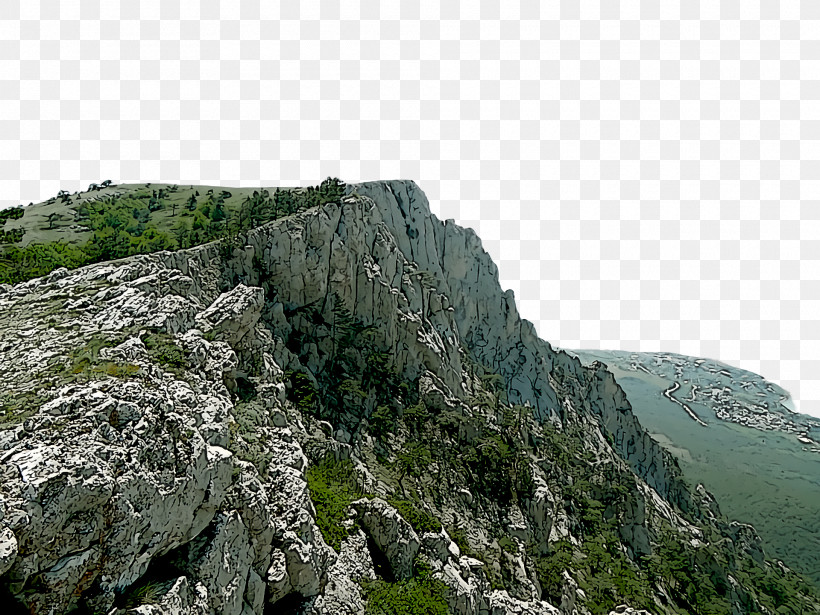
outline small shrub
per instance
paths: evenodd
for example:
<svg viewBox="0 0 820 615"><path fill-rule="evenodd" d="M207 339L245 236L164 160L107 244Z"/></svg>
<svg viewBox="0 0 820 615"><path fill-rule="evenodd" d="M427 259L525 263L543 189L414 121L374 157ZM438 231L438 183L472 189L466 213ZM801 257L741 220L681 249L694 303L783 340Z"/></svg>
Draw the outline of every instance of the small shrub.
<svg viewBox="0 0 820 615"><path fill-rule="evenodd" d="M0 230L0 243L17 243L21 241L25 232L23 228L14 229L9 231Z"/></svg>
<svg viewBox="0 0 820 615"><path fill-rule="evenodd" d="M378 441L383 443L387 435L394 431L397 417L395 412L390 406L384 405L380 405L374 410L369 419L370 431Z"/></svg>
<svg viewBox="0 0 820 615"><path fill-rule="evenodd" d="M348 396L353 400L362 400L366 398L367 394L363 389L360 381L350 378L342 381L338 386L338 391L342 397Z"/></svg>
<svg viewBox="0 0 820 615"><path fill-rule="evenodd" d="M404 499L389 498L388 502L397 509L401 515L413 528L417 533L432 532L437 533L441 531L442 525L439 520L418 506L412 501Z"/></svg>
<svg viewBox="0 0 820 615"><path fill-rule="evenodd" d="M318 391L309 377L304 372L286 371L285 377L289 384L287 395L288 399L293 403L300 412L311 414L316 412L318 397Z"/></svg>
<svg viewBox="0 0 820 615"><path fill-rule="evenodd" d="M320 463L310 466L306 473L307 483L311 498L316 508L316 521L326 543L339 553L342 542L347 535L347 531L342 524L346 517L348 507L355 500L363 497L364 493L358 483L352 462L348 460L337 462L331 457Z"/></svg>
<svg viewBox="0 0 820 615"><path fill-rule="evenodd" d="M165 334L155 333L147 335L143 341L150 357L158 364L172 370L183 370L187 365L187 353L175 343L172 337Z"/></svg>
<svg viewBox="0 0 820 615"><path fill-rule="evenodd" d="M139 366L132 364L123 364L115 362L107 362L103 369L107 375L118 378L127 378L136 375L140 369Z"/></svg>
<svg viewBox="0 0 820 615"><path fill-rule="evenodd" d="M443 582L431 576L429 566L417 560L413 568L417 576L407 581L389 582L380 579L363 581L362 585L366 601L365 615L446 615L450 612L447 599L448 589Z"/></svg>
<svg viewBox="0 0 820 615"><path fill-rule="evenodd" d="M423 401L419 401L418 404L404 408L402 415L402 419L406 426L415 434L420 434L430 418L430 414Z"/></svg>
<svg viewBox="0 0 820 615"><path fill-rule="evenodd" d="M484 561L484 558L476 551L472 548L466 536L466 532L462 529L451 527L446 531L453 541L459 548L462 555L476 559L480 561Z"/></svg>
<svg viewBox="0 0 820 615"><path fill-rule="evenodd" d="M518 547L516 543L512 539L507 536L503 536L496 541L502 549L506 552L514 555L518 553Z"/></svg>
<svg viewBox="0 0 820 615"><path fill-rule="evenodd" d="M17 425L35 414L44 400L32 391L22 392L7 390L0 394L0 430Z"/></svg>
<svg viewBox="0 0 820 615"><path fill-rule="evenodd" d="M6 220L12 219L13 220L23 217L25 212L21 205L16 207L0 210L0 228L5 224Z"/></svg>
<svg viewBox="0 0 820 615"><path fill-rule="evenodd" d="M174 581L149 581L142 585L128 590L123 599L123 606L127 609L135 608L144 605L157 604L168 591Z"/></svg>

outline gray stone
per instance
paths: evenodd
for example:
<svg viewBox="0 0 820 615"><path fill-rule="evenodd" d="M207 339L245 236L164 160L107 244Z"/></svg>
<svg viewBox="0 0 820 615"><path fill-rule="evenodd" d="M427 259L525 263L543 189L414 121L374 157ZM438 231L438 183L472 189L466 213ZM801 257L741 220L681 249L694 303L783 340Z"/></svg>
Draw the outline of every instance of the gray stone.
<svg viewBox="0 0 820 615"><path fill-rule="evenodd" d="M14 533L8 528L3 528L0 532L0 575L6 572L12 565L16 557L18 549L18 544Z"/></svg>
<svg viewBox="0 0 820 615"><path fill-rule="evenodd" d="M380 498L355 500L351 505L352 509L356 512L356 519L388 559L393 573L397 579L409 579L412 575L414 560L419 551L420 545L419 537L407 521L403 519L397 510Z"/></svg>
<svg viewBox="0 0 820 615"><path fill-rule="evenodd" d="M522 419L521 438L544 436L541 425L582 427L588 436L583 444L598 464L635 473L623 519L622 543L629 554L647 553L660 522L673 525L688 540L704 542L706 533L686 521L680 512L703 511L736 551L762 558L758 536L746 527L722 527L705 491L692 496L680 487L675 462L639 425L612 374L601 363L589 367L537 337L533 325L519 317L512 292L500 289L497 269L474 232L435 218L422 192L410 181L356 184L342 205L330 204L283 218L245 233L246 244L228 254L217 241L187 250L143 255L56 273L0 290L0 317L12 315L0 331L0 374L9 391L25 399L38 387L28 419L0 433L0 584L14 578L17 588L40 577L48 591L25 596L26 607L37 614L69 612L92 582L96 588L94 611L116 614L115 597L138 582L168 554L186 554L184 575L172 580L157 603L138 606L134 614L258 614L292 592L303 596L309 615L352 615L365 609L357 579L376 578L367 537L384 553L398 580L411 578L416 557L428 561L435 577L446 584L449 609L456 615L552 614L521 554L496 554L498 534L508 535L544 553L555 539L578 543L576 518L562 506L561 486L568 476L551 476L532 463L534 489L529 498L503 512L464 484L443 494L436 513L445 526L467 527L471 544L489 563L465 556L444 530L419 536L394 507L381 498L355 500L339 554L323 541L307 482L308 452L352 461L364 489L390 497L397 486L375 467L372 433L319 420L288 402L284 374L290 369L318 375L330 340L306 343L297 357L287 346L305 306L319 306L327 319L336 303L372 329L370 343L389 352L392 367L407 382L419 381L418 395L431 412L472 413L493 425L496 414L468 400L478 385L464 362L466 355L500 373L508 401L531 408ZM105 333L121 338L98 357L138 368L132 378L95 372L72 383L47 370ZM186 354L186 366L175 370L152 359L143 342L154 327L167 332ZM569 574L559 610L583 615L583 594ZM236 404L238 379L252 380L258 398ZM510 592L492 590L487 571L499 573L505 568ZM368 416L375 399L349 402L350 410ZM743 589L730 578L734 606L744 604ZM462 437L476 431L464 420Z"/></svg>
<svg viewBox="0 0 820 615"><path fill-rule="evenodd" d="M195 320L198 327L204 334L212 333L232 345L236 344L253 328L260 318L264 302L264 289L257 287L247 287L240 283L232 290L222 294L203 312L197 315Z"/></svg>

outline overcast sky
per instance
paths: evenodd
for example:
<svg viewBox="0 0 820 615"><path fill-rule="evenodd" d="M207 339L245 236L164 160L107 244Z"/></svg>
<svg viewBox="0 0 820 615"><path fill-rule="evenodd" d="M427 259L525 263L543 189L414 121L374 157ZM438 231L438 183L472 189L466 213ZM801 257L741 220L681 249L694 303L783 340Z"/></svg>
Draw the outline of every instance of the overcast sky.
<svg viewBox="0 0 820 615"><path fill-rule="evenodd" d="M535 323L540 335L558 346L678 352L718 359L761 374L790 390L800 411L820 416L820 278L820 191L820 2L456 2L386 3L291 2L275 3L61 2L4 1L0 30L0 207L43 200L64 189L74 192L98 181L204 183L235 186L315 184L330 175L348 181L411 178L426 192L437 215L475 228L498 263L503 287L514 289L522 315Z"/></svg>

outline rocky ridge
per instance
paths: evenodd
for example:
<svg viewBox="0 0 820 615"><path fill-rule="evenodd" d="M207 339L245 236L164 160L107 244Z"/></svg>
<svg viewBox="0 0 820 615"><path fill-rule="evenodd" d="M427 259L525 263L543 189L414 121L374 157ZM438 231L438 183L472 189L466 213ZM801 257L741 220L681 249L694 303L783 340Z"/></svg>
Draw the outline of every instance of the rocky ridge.
<svg viewBox="0 0 820 615"><path fill-rule="evenodd" d="M721 519L707 492L688 488L675 461L640 427L621 388L601 362L588 366L537 337L532 324L518 316L512 291L501 292L496 267L473 232L435 218L423 193L410 181L352 184L344 200L272 222L235 238L175 252L159 252L52 274L0 290L0 370L4 383L0 438L0 594L20 613L362 613L385 587L436 587L448 612L475 615L603 612L589 598L595 569L579 574L575 555L549 590L552 568L538 572L560 543L576 550L593 541L602 520L611 521L610 555L635 564L658 553L664 531L696 550L695 558L719 584L729 612L774 612L772 599L739 574L756 561L764 575L791 578L786 567L765 563L754 529ZM479 494L482 477L433 453L427 474L410 458L415 427L407 419L411 405L439 418L454 434L433 447L488 441L505 455L504 433L533 444L510 463L526 480L514 477L508 502ZM322 384L340 359L343 315L367 332L367 349L380 348L398 385L387 397L400 402L397 417L381 420L380 383L357 389L351 377L331 392ZM326 458L351 468L362 497L350 498L338 543L331 539L311 478ZM569 496L580 482L552 460L547 442L569 443L586 457L575 465L590 469L585 493L615 493L607 508L585 508ZM642 598L653 613L676 613L690 600L677 582L655 575L651 594ZM810 610L818 605L807 592L789 598ZM518 408L513 428L501 426L502 411ZM624 589L601 589L614 606ZM352 356L375 361L373 352L353 347ZM447 490L432 486L433 469ZM378 436L382 422L392 428Z"/></svg>

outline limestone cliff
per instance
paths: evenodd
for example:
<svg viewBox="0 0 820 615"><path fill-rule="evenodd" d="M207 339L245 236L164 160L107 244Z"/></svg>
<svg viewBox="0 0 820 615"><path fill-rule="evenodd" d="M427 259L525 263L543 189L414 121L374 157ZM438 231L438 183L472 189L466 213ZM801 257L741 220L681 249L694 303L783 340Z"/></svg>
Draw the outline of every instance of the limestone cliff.
<svg viewBox="0 0 820 615"><path fill-rule="evenodd" d="M658 613L705 612L696 585L706 578L714 592L715 613L774 612L776 608L817 609L816 597L783 565L766 562L754 529L722 519L709 493L688 488L675 461L643 431L614 377L598 362L589 367L537 337L531 323L519 317L511 291L501 292L496 267L473 232L432 216L425 195L410 181L351 184L343 200L283 218L229 239L181 251L155 253L50 274L0 291L0 372L4 381L0 439L0 594L12 613L336 613L389 612L390 601L432 599L424 611L466 614L605 613L622 602Z"/></svg>

